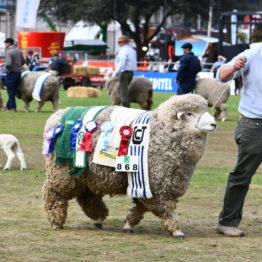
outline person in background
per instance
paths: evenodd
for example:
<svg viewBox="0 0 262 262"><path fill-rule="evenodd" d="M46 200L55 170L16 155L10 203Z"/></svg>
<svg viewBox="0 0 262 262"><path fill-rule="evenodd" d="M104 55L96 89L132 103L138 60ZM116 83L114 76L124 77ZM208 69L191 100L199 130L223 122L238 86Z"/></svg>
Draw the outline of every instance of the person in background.
<svg viewBox="0 0 262 262"><path fill-rule="evenodd" d="M215 78L216 76L217 71L221 65L225 64L227 59L223 56L221 55L220 54L217 58L217 61L212 65L214 66L212 66L210 71L213 72L214 76Z"/></svg>
<svg viewBox="0 0 262 262"><path fill-rule="evenodd" d="M63 58L61 56L60 58L58 53L57 53L53 54L53 56L54 60L51 65L51 70L56 71L58 75L67 74L71 73L70 72L70 70L69 63Z"/></svg>
<svg viewBox="0 0 262 262"><path fill-rule="evenodd" d="M137 54L135 50L128 44L128 37L124 35L123 35L118 38L118 43L120 47L120 49L115 59L115 70L112 75L112 77L118 77L119 79L119 93L121 104L125 107L130 107L129 98L128 87L133 77L134 71L136 70L137 66Z"/></svg>
<svg viewBox="0 0 262 262"><path fill-rule="evenodd" d="M196 82L196 77L197 73L201 71L201 67L200 62L193 52L191 51L193 47L191 43L186 43L182 46L184 55L179 60L180 64L179 69L177 75L176 81L178 85L177 95L187 94L192 92L195 86Z"/></svg>
<svg viewBox="0 0 262 262"><path fill-rule="evenodd" d="M30 68L32 65L33 55L33 51L31 50L30 49L27 53L27 55L25 59L25 62L29 69L32 70Z"/></svg>
<svg viewBox="0 0 262 262"><path fill-rule="evenodd" d="M21 78L21 67L25 64L25 60L22 53L20 49L16 48L14 44L14 40L12 38L8 38L3 42L5 43L6 51L6 56L4 64L1 64L0 66L5 66L7 70L6 85L7 86L8 100L6 106L6 111L9 112L16 112L16 102L15 97Z"/></svg>
<svg viewBox="0 0 262 262"><path fill-rule="evenodd" d="M31 65L29 69L32 71L36 71L34 69L39 66L40 66L40 60L39 53L36 52L33 54L32 61Z"/></svg>
<svg viewBox="0 0 262 262"><path fill-rule="evenodd" d="M236 165L233 171L229 175L226 189L224 197L223 207L219 217L218 225L216 229L218 233L233 237L237 237L244 236L244 232L238 228L242 218L242 213L245 199L252 178L262 161L262 79L262 75L260 71L262 67L262 44L246 50L235 57L228 63L220 67L217 73L217 79L224 82L243 74L243 87L241 90L241 95L238 110L242 115L235 130L235 139L238 149L238 156Z"/></svg>

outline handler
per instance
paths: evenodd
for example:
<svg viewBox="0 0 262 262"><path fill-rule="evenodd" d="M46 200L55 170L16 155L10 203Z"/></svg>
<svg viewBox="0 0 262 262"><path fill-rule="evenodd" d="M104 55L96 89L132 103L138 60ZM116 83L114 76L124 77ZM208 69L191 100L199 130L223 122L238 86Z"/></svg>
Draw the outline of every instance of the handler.
<svg viewBox="0 0 262 262"><path fill-rule="evenodd" d="M129 98L128 87L133 77L133 74L135 70L136 72L137 62L137 56L136 52L128 43L128 37L124 35L123 35L118 38L118 43L120 47L119 53L118 54L115 59L115 70L112 75L112 77L118 76L119 80L119 93L121 104L126 107L130 107Z"/></svg>
<svg viewBox="0 0 262 262"><path fill-rule="evenodd" d="M223 81L228 81L234 77L241 75L241 70L244 76L243 80L244 84L241 93L241 97L238 110L242 116L235 130L235 140L238 147L238 159L234 170L229 175L224 200L224 205L219 217L219 223L216 229L218 233L233 237L244 236L244 232L238 228L242 218L242 212L246 195L247 194L252 177L261 163L262 159L262 75L260 71L262 67L262 44L261 44L246 50L234 58L227 64L220 67L217 74L217 79Z"/></svg>

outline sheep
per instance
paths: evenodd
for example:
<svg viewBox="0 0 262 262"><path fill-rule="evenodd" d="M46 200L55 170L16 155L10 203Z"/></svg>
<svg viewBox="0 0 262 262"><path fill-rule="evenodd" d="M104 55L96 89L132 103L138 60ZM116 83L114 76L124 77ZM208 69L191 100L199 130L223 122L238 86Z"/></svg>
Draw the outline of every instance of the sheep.
<svg viewBox="0 0 262 262"><path fill-rule="evenodd" d="M20 169L22 170L27 168L27 167L22 149L21 148L18 140L14 135L8 134L0 134L0 148L3 149L7 156L7 161L5 166L4 167L5 171L6 169L10 169L12 167L12 163L16 155L20 162Z"/></svg>
<svg viewBox="0 0 262 262"><path fill-rule="evenodd" d="M41 95L40 94L41 101L38 101L37 105L35 109L35 112L39 112L42 107L45 103L47 101L51 101L55 112L58 108L59 96L59 92L60 86L58 77L52 75L48 77L44 84L42 88ZM29 72L22 77L16 96L24 101L24 109L27 113L28 112L30 111L29 106L30 103L33 99L32 93L33 91L35 82L38 77L46 72L41 71L39 72Z"/></svg>
<svg viewBox="0 0 262 262"><path fill-rule="evenodd" d="M152 198L133 198L135 205L127 216L123 228L124 232L133 232L133 227L139 223L145 212L151 212L162 220L163 227L174 237L185 237L180 226L175 212L177 199L185 194L197 163L203 155L206 143L207 133L215 130L216 126L215 120L207 111L207 101L199 95L188 94L179 96L173 96L163 103L156 109L150 113L150 139L148 151L148 175ZM90 152L87 158L88 167L81 176L68 175L67 172L72 168L68 165L57 165L55 153L51 153L46 159L46 179L42 188L44 203L44 210L53 229L62 229L67 217L68 200L76 198L84 213L93 220L98 228L102 228L102 223L108 215L108 210L102 199L104 195L123 195L127 194L128 180L126 172L115 172L115 168L92 163L94 152ZM44 138L47 131L59 124L61 118L68 109L58 111L50 116L45 125L44 132ZM96 119L98 125L110 119L110 114L120 107L112 106L103 110ZM100 132L99 127L93 135L93 144L96 146Z"/></svg>
<svg viewBox="0 0 262 262"><path fill-rule="evenodd" d="M138 103L142 109L148 110L152 110L151 109L153 102L152 100L153 92L152 84L150 80L144 77L133 77L133 78L128 88L129 90L129 101ZM115 105L120 105L120 99L118 89L119 85L119 81L118 78L113 78L111 79L106 81L106 82L105 86L112 100L112 104Z"/></svg>
<svg viewBox="0 0 262 262"><path fill-rule="evenodd" d="M230 95L230 88L228 84L226 83L221 83L215 79L211 78L206 78L202 79L197 79L196 84L195 93L200 95L204 97L208 101L208 105L213 107L215 108L215 112L214 116L216 120L221 116L221 121L225 121L227 118L227 105L226 103Z"/></svg>

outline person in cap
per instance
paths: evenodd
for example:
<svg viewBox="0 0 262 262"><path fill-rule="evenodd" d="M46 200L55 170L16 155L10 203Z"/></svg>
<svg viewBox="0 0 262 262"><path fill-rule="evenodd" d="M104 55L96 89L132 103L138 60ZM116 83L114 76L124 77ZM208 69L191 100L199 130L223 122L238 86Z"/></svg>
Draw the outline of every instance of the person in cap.
<svg viewBox="0 0 262 262"><path fill-rule="evenodd" d="M25 59L25 62L29 69L30 69L31 65L32 65L33 55L33 51L31 50L30 49L27 53L27 55Z"/></svg>
<svg viewBox="0 0 262 262"><path fill-rule="evenodd" d="M192 46L193 47L191 43L184 43L186 44L182 45L184 55L183 55L179 61L180 63L179 69L177 74L176 81L178 83L178 87L177 94L180 95L186 94L192 92L194 88L196 83L195 79L198 72L201 71L201 67L200 62L198 59L191 50L192 50Z"/></svg>
<svg viewBox="0 0 262 262"><path fill-rule="evenodd" d="M22 53L20 49L16 48L14 44L14 40L12 38L8 38L4 41L6 49L6 53L5 62L2 64L0 66L5 66L7 70L6 85L7 86L8 100L6 106L6 111L9 112L16 112L16 102L15 98L17 90L18 87L21 79L21 67L25 64L25 60Z"/></svg>
<svg viewBox="0 0 262 262"><path fill-rule="evenodd" d="M137 54L135 50L128 44L128 37L124 35L123 35L118 38L118 43L120 47L119 51L115 59L115 70L112 75L112 77L118 77L119 79L119 90L118 88L121 104L122 106L126 107L130 107L129 98L128 87L133 77L134 71L136 70L137 64Z"/></svg>

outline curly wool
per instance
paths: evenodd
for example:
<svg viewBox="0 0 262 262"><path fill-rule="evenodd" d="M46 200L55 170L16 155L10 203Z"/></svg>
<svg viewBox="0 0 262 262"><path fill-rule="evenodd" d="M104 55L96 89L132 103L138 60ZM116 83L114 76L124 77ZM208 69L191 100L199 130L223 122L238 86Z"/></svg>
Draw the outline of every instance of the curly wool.
<svg viewBox="0 0 262 262"><path fill-rule="evenodd" d="M59 92L60 86L58 78L55 76L50 76L46 80L42 89L41 96L40 94L41 101L39 102L38 103L35 111L39 111L46 101L51 101L55 112L58 108L59 98ZM17 92L17 97L23 100L24 101L24 105L25 111L29 111L29 105L32 100L33 100L32 93L36 79L42 74L47 72L31 72L27 74L22 78L22 79Z"/></svg>
<svg viewBox="0 0 262 262"><path fill-rule="evenodd" d="M147 110L151 110L151 109L153 102L152 103L153 96L153 91L152 84L150 80L144 77L134 77L131 82L128 88L129 90L129 98L130 102L134 102L139 104L141 108ZM113 78L106 83L106 87L110 96L112 100L113 105L120 105L120 99L118 90L119 86L119 82L117 78Z"/></svg>

